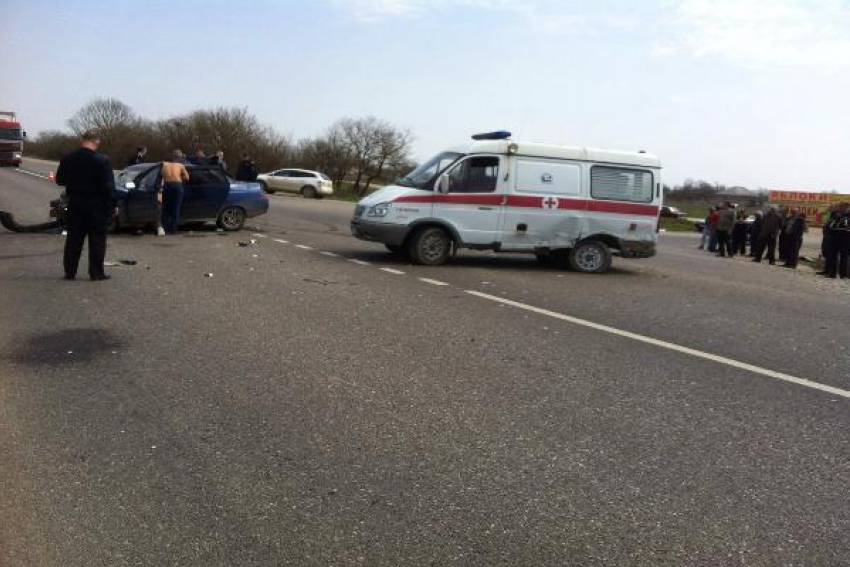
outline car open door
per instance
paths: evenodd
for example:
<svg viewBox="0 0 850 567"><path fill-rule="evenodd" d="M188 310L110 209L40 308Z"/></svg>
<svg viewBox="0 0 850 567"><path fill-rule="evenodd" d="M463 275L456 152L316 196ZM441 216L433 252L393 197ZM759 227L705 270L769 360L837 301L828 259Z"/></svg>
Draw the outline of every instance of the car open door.
<svg viewBox="0 0 850 567"><path fill-rule="evenodd" d="M126 200L123 204L127 224L140 225L153 223L157 221L158 206L157 197L161 184L161 165L157 165L137 176L134 182L134 187L125 187L128 191Z"/></svg>
<svg viewBox="0 0 850 567"><path fill-rule="evenodd" d="M184 184L184 200L180 218L190 221L206 221L216 219L228 196L230 184L224 171L217 167L194 167L189 169L190 180Z"/></svg>

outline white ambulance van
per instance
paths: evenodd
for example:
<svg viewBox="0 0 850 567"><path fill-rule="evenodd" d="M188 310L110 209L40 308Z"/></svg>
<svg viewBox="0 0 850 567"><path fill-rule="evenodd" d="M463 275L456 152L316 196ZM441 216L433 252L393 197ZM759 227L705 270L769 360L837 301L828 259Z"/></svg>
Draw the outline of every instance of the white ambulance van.
<svg viewBox="0 0 850 567"><path fill-rule="evenodd" d="M476 135L470 144L438 154L404 177L359 201L351 223L352 234L359 239L383 243L391 252L408 254L412 262L428 265L441 265L459 248L535 254L543 262L568 262L575 271L601 273L610 268L613 254L628 258L651 258L656 252L658 215L662 200L659 158L642 152L629 152L514 142L507 131Z"/></svg>

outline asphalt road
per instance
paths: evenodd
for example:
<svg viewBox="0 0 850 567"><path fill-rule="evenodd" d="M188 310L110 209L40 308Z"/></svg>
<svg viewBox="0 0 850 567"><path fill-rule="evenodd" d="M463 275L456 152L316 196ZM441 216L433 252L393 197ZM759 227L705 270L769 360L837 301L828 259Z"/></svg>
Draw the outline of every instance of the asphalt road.
<svg viewBox="0 0 850 567"><path fill-rule="evenodd" d="M417 267L347 235L352 204L274 196L270 214L256 221L257 246L239 247L252 233L220 235L211 230L165 238L124 234L110 238L109 259L134 258L138 265L114 267L112 282L60 281L61 236L0 233L0 551L1 566L198 565L850 565L850 397L850 326L846 322L850 286L796 271L713 257L696 250L696 235L663 235L658 258L615 262L615 271L599 277L542 267L526 256L463 252L444 268ZM55 189L36 176L0 169L0 207L38 221Z"/></svg>

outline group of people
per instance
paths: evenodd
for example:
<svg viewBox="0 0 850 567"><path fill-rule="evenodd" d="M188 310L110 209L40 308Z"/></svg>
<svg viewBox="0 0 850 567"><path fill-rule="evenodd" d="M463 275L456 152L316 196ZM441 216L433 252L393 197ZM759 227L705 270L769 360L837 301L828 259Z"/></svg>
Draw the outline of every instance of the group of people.
<svg viewBox="0 0 850 567"><path fill-rule="evenodd" d="M67 198L67 232L63 260L65 280L75 280L84 243L88 238L88 272L91 280L96 281L110 279L104 268L108 230L114 217L119 214L115 193L115 179L109 158L98 151L101 143L99 134L95 131L87 131L81 137L80 148L65 156L59 163L55 180L57 184L64 187ZM184 189L183 185L190 177L186 164L205 165L217 165L226 171L227 165L224 159L224 152L219 150L208 159L201 149L187 160L181 150L174 150L171 155L162 165L162 182L157 194L158 212L157 216L158 234L174 233L178 232ZM236 179L243 181L256 181L259 170L246 152L237 168ZM127 166L147 163L147 148L140 146L128 161Z"/></svg>
<svg viewBox="0 0 850 567"><path fill-rule="evenodd" d="M706 249L722 257L747 256L757 263L766 259L771 266L777 263L777 256L784 268L797 269L804 235L808 230L806 215L797 207L792 206L781 210L774 206L769 206L765 212L756 212L751 220L746 212L727 201L721 205L711 207L705 220L699 249ZM818 274L834 278L850 278L850 213L850 205L844 203L831 207L824 231L822 254L825 260L825 269Z"/></svg>
<svg viewBox="0 0 850 567"><path fill-rule="evenodd" d="M158 207L157 218L157 234L161 236L178 232L184 193L184 185L189 179L189 173L185 166L189 164L198 166L203 165L211 165L220 167L227 173L227 163L222 149L208 157L200 147L192 156L186 157L181 150L174 150L169 158L163 161L162 172L162 183L157 196ZM257 166L250 157L248 153L244 153L236 172L236 179L242 181L255 181L259 173ZM146 163L147 147L141 146L136 149L136 153L126 162L128 166Z"/></svg>

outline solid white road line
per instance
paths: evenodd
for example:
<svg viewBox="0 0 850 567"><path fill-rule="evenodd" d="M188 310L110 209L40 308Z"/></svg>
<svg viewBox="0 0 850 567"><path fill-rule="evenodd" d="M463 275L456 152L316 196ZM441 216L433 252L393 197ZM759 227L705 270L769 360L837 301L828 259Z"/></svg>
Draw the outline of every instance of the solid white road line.
<svg viewBox="0 0 850 567"><path fill-rule="evenodd" d="M289 241L280 239L273 239L274 242L277 242L283 244L289 244Z"/></svg>
<svg viewBox="0 0 850 567"><path fill-rule="evenodd" d="M397 275L405 275L405 272L390 268L384 267L379 269L386 272Z"/></svg>
<svg viewBox="0 0 850 567"><path fill-rule="evenodd" d="M339 257L338 255L332 252L324 251L320 251L319 254L329 257L335 257L333 258Z"/></svg>
<svg viewBox="0 0 850 567"><path fill-rule="evenodd" d="M307 250L313 250L313 248L309 246L306 245L296 244L295 247L300 249Z"/></svg>
<svg viewBox="0 0 850 567"><path fill-rule="evenodd" d="M448 286L449 284L445 282L440 281L427 278L421 278L420 276L419 280L426 283L438 286Z"/></svg>
<svg viewBox="0 0 850 567"><path fill-rule="evenodd" d="M474 296L568 322L577 325L677 352L750 372L782 381L829 393L838 396L850 399L850 391L760 367L750 364L645 336L540 308L473 290L466 290L466 293Z"/></svg>
<svg viewBox="0 0 850 567"><path fill-rule="evenodd" d="M372 264L370 263L365 261L354 259L346 259L350 262L363 266L369 266Z"/></svg>

